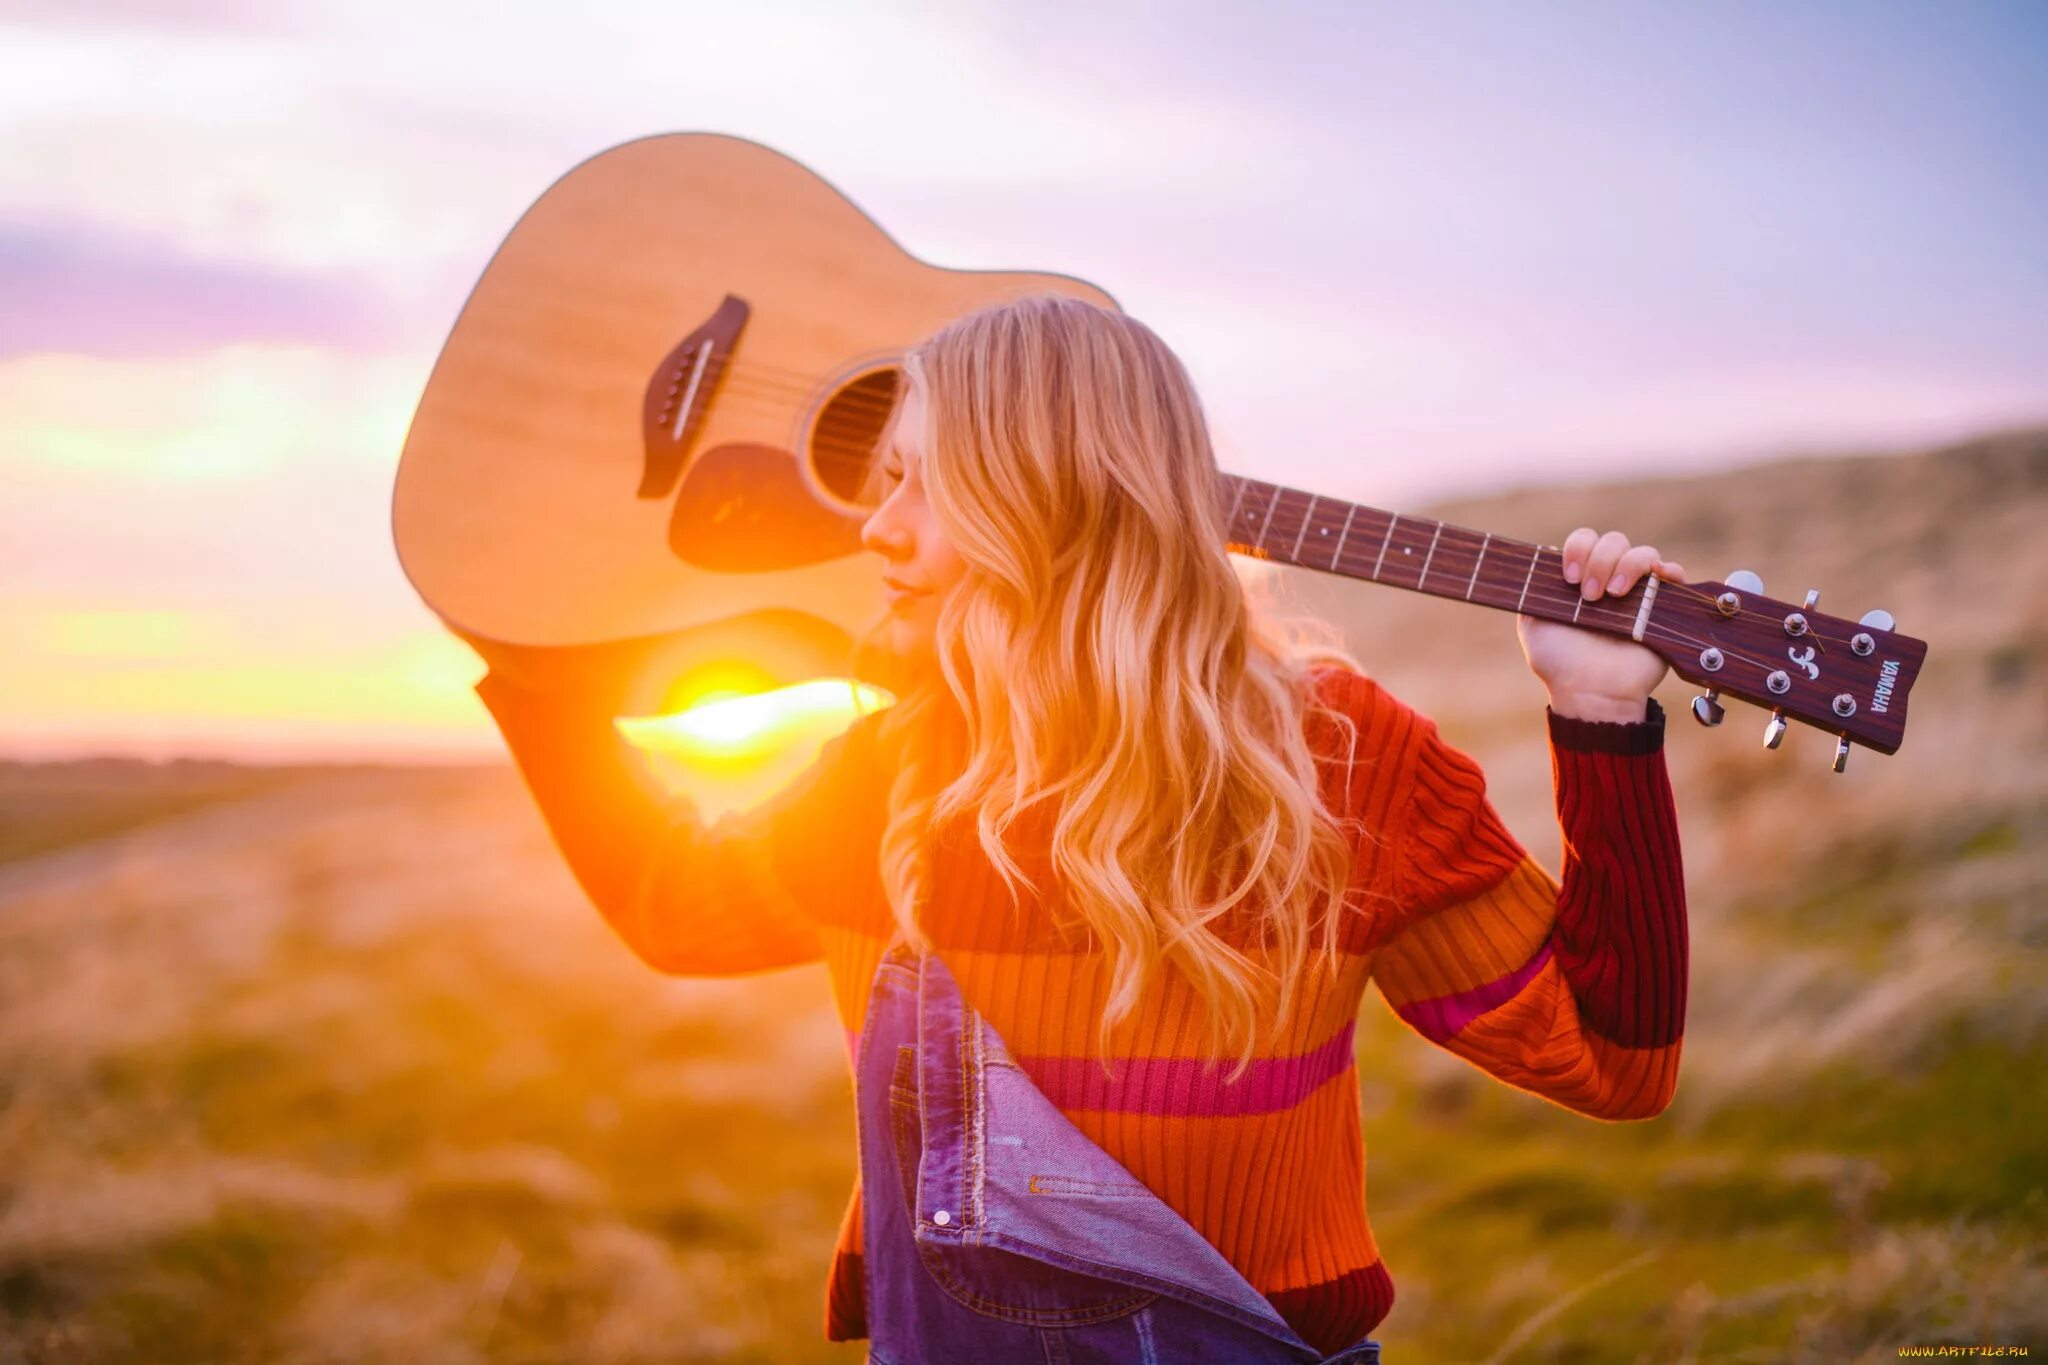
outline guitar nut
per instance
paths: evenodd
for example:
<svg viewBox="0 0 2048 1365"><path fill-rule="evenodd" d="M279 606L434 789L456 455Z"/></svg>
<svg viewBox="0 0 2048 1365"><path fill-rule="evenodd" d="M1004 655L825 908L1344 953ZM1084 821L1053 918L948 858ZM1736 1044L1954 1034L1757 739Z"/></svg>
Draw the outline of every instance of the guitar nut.
<svg viewBox="0 0 2048 1365"><path fill-rule="evenodd" d="M1784 625L1786 632L1789 636L1797 637L1805 634L1808 628L1808 623L1802 613L1796 611L1787 615L1784 620Z"/></svg>
<svg viewBox="0 0 2048 1365"><path fill-rule="evenodd" d="M1791 683L1788 673L1783 670L1774 670L1768 676L1766 680L1767 689L1772 693L1781 695L1789 691Z"/></svg>
<svg viewBox="0 0 2048 1365"><path fill-rule="evenodd" d="M1703 670L1711 672L1720 670L1724 663L1724 657L1718 648L1710 646L1701 651L1699 661Z"/></svg>
<svg viewBox="0 0 2048 1365"><path fill-rule="evenodd" d="M1732 591L1725 591L1716 598L1716 606L1724 615L1733 617L1739 611L1741 602L1739 595Z"/></svg>
<svg viewBox="0 0 2048 1365"><path fill-rule="evenodd" d="M1836 715L1845 718L1852 716L1858 708L1854 697L1847 693L1839 694L1833 699L1832 707Z"/></svg>
<svg viewBox="0 0 2048 1365"><path fill-rule="evenodd" d="M1867 657L1874 651L1875 645L1874 637L1866 632L1859 632L1852 637L1850 641L1852 652L1860 657Z"/></svg>

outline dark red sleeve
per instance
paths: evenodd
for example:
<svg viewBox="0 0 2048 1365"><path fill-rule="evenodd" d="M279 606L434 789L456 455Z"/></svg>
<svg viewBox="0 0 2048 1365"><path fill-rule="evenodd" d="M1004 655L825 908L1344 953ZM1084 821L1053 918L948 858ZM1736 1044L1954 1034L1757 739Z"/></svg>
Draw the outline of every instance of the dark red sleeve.
<svg viewBox="0 0 2048 1365"><path fill-rule="evenodd" d="M1561 874L1553 878L1513 836L1486 795L1485 777L1476 761L1441 737L1434 722L1417 714L1397 840L1395 881L1402 922L1375 959L1374 978L1397 1015L1422 1035L1513 1084L1586 1114L1611 1119L1648 1117L1664 1109L1675 1089L1687 993L1687 923L1676 814L1663 758L1664 712L1651 698L1643 722L1594 722L1548 714L1554 794L1563 847Z"/></svg>
<svg viewBox="0 0 2048 1365"><path fill-rule="evenodd" d="M1554 937L1561 966L1578 999L1583 1020L1611 1041L1633 1048L1656 1048L1676 1042L1683 1034L1689 976L1687 912L1677 814L1663 753L1667 713L1653 696L1644 722L1595 722L1558 715L1546 706L1557 811L1563 839L1564 870Z"/></svg>

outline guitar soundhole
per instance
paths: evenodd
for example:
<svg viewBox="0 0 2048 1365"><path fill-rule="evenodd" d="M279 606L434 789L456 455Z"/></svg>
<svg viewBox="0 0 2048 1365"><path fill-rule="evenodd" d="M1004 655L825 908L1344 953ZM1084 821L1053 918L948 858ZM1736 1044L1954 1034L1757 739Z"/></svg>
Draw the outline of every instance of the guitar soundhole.
<svg viewBox="0 0 2048 1365"><path fill-rule="evenodd" d="M881 500L868 486L877 442L895 401L900 371L892 367L863 374L840 388L820 409L810 431L807 455L820 486L833 497L853 506L872 507Z"/></svg>

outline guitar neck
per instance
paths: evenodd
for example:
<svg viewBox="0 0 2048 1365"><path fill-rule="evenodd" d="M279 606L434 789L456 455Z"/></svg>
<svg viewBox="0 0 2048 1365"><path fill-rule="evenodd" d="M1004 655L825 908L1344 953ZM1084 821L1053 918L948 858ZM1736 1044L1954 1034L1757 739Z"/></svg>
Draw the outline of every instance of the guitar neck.
<svg viewBox="0 0 2048 1365"><path fill-rule="evenodd" d="M1412 514L1398 513L1228 474L1223 476L1223 509L1230 549L1247 555L1455 600L1641 639L1655 595L1655 577L1646 578L1629 592L1589 602L1562 577L1561 551Z"/></svg>

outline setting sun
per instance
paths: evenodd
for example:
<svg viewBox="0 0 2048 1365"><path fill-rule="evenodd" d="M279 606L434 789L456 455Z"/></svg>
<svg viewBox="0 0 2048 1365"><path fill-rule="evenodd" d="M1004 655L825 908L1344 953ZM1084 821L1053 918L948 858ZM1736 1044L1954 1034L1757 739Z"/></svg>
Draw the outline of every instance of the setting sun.
<svg viewBox="0 0 2048 1365"><path fill-rule="evenodd" d="M707 818L758 803L779 790L814 760L822 746L859 716L893 704L894 698L886 690L850 679L822 678L764 690L748 690L748 669L732 666L702 671L676 685L670 707L658 715L620 717L613 723L624 737L646 754L654 772L672 789L689 796Z"/></svg>

